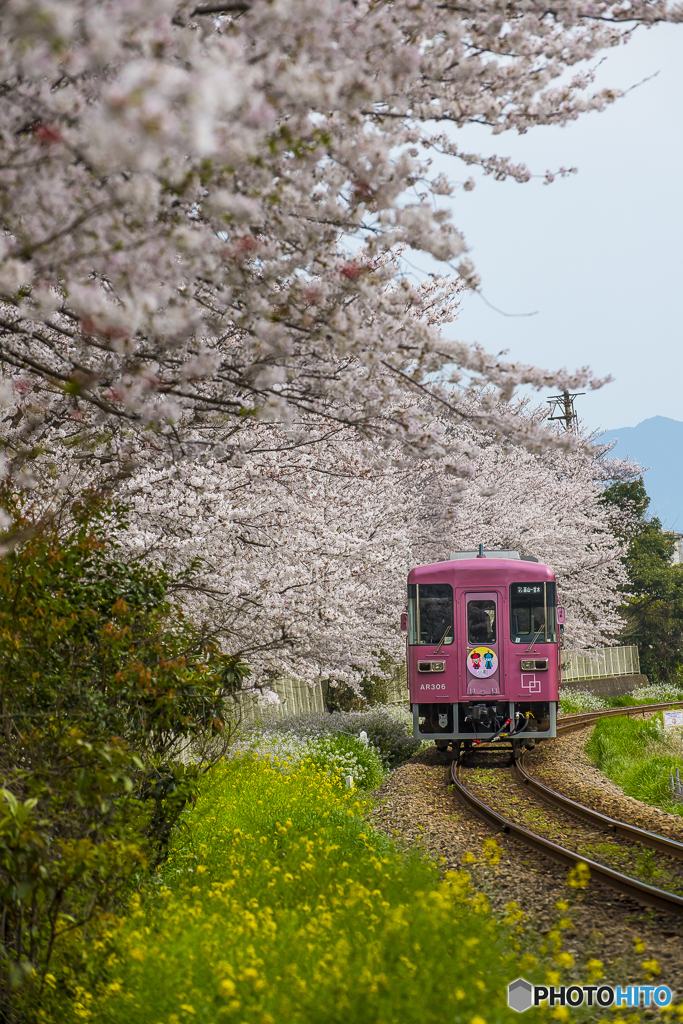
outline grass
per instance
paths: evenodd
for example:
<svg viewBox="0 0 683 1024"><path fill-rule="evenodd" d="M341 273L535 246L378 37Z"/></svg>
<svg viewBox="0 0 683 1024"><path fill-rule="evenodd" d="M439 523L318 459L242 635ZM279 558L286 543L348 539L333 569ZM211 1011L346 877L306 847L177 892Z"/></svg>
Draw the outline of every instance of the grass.
<svg viewBox="0 0 683 1024"><path fill-rule="evenodd" d="M628 795L669 812L683 815L683 805L672 800L670 793L670 775L677 767L683 773L683 739L676 730L664 731L662 715L658 714L648 719L618 717L598 721L586 745L586 750L594 764Z"/></svg>
<svg viewBox="0 0 683 1024"><path fill-rule="evenodd" d="M612 697L603 697L595 694L589 689L587 683L586 688L576 689L561 689L559 700L561 714L569 714L610 708L631 707L651 703L661 703L671 701L683 701L683 688L675 684L653 684L637 689L630 694Z"/></svg>
<svg viewBox="0 0 683 1024"><path fill-rule="evenodd" d="M440 879L437 864L415 853L407 854L366 824L367 801L308 762L283 770L262 760L246 757L224 762L209 776L195 808L188 812L154 885L133 898L126 918L109 922L76 974L62 952L63 968L54 971L34 1020L54 1024L68 1020L114 1024L271 1024L285 1021L303 1024L423 1024L447 1019L454 1024L498 1024L519 1019L506 1005L507 984L519 975L541 984L546 976L535 956L519 950L522 912L512 903L503 923L490 913L484 897L475 893L467 870L449 871ZM494 864L498 846L490 841L482 856Z"/></svg>

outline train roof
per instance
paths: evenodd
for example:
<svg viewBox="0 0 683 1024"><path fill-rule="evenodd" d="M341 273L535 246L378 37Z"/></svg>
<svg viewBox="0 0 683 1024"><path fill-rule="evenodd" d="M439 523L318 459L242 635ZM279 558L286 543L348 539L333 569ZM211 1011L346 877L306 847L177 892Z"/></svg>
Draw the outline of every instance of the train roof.
<svg viewBox="0 0 683 1024"><path fill-rule="evenodd" d="M507 585L514 582L537 581L553 582L556 578L552 568L542 563L532 562L520 559L485 557L451 559L416 567L411 570L408 577L408 583L449 582L457 586L503 585Z"/></svg>

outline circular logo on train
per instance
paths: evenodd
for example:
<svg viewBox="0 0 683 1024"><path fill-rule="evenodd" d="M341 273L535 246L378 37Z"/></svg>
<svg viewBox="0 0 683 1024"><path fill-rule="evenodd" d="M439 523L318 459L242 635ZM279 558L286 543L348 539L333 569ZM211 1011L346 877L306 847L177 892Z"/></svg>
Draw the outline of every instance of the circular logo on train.
<svg viewBox="0 0 683 1024"><path fill-rule="evenodd" d="M467 658L467 665L470 672L475 676L481 678L485 678L490 676L498 669L498 661L496 653L489 648L483 647L477 647L469 651Z"/></svg>

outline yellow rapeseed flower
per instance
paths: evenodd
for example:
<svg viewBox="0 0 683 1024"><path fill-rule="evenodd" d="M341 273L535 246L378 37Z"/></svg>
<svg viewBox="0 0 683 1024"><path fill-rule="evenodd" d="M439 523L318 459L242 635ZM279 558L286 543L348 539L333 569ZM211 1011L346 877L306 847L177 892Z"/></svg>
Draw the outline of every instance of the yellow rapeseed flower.
<svg viewBox="0 0 683 1024"><path fill-rule="evenodd" d="M585 862L579 861L575 866L571 868L568 874L567 883L570 888L586 888L590 882L590 868Z"/></svg>
<svg viewBox="0 0 683 1024"><path fill-rule="evenodd" d="M482 845L482 849L485 856L491 866L497 866L500 862L500 848L496 839L494 838L485 839Z"/></svg>
<svg viewBox="0 0 683 1024"><path fill-rule="evenodd" d="M551 1015L555 1020L565 1021L569 1019L570 1015L568 1008L565 1006L557 1006L552 1010Z"/></svg>
<svg viewBox="0 0 683 1024"><path fill-rule="evenodd" d="M641 966L646 972L649 978L660 974L661 970L657 960L653 958L642 962Z"/></svg>

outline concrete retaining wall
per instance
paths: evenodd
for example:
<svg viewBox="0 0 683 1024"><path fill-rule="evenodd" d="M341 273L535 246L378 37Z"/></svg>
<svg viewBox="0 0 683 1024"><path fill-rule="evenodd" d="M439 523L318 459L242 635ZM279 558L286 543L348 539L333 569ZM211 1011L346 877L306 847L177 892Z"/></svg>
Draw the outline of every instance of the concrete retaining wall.
<svg viewBox="0 0 683 1024"><path fill-rule="evenodd" d="M567 682L561 682L560 693L576 690L586 690L599 696L606 697L622 696L630 693L634 690L649 684L646 676L642 674L635 675L613 676Z"/></svg>

